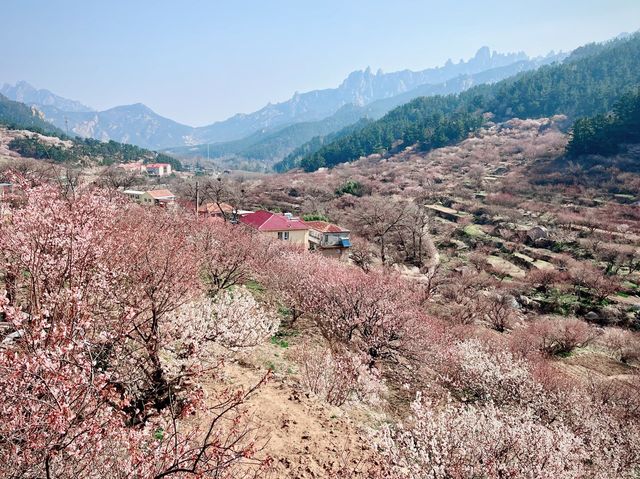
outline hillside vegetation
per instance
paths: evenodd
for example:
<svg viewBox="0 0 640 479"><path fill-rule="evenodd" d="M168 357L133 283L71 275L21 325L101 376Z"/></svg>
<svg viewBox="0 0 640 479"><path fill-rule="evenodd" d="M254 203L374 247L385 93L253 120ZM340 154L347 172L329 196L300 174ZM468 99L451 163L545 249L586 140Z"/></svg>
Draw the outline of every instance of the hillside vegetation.
<svg viewBox="0 0 640 479"><path fill-rule="evenodd" d="M8 143L8 148L18 153L24 157L51 161L57 163L86 164L96 163L100 165L108 165L116 163L127 163L141 160L147 162L157 162L170 163L175 170L183 169L180 161L173 157L162 153L158 153L133 145L118 143L114 141L104 142L88 138L76 138L71 141L71 147L64 144L53 145L43 141L36 136L26 136L19 138L15 138Z"/></svg>
<svg viewBox="0 0 640 479"><path fill-rule="evenodd" d="M481 113L489 113L499 120L511 118L533 118L563 114L575 119L580 116L606 113L621 95L640 82L640 35L636 34L628 39L611 41L605 44L589 46L577 51L562 64L544 66L535 71L525 73L490 86L478 86L458 95L444 97L419 98L390 112L381 119L362 129L323 147L316 152L302 159L301 166L308 172L324 166L329 167L380 151L394 151L417 142L425 149L459 141L463 129L467 128L465 134L479 126Z"/></svg>
<svg viewBox="0 0 640 479"><path fill-rule="evenodd" d="M640 89L625 95L615 104L611 113L597 115L592 117L579 119L573 125L571 138L569 142L567 151L569 155L574 157L589 154L611 155L619 152L624 144L640 143Z"/></svg>
<svg viewBox="0 0 640 479"><path fill-rule="evenodd" d="M45 160L58 163L107 165L120 162L132 162L137 161L170 163L174 169L179 170L183 167L179 160L166 154L154 152L134 145L119 143L114 141L104 142L89 138L70 138L63 132L46 121L34 110L22 103L9 100L0 94L0 126L13 130L25 130L25 134L16 137L9 141L7 147L24 157ZM29 134L28 132L37 133L62 140L55 143L44 141L38 134Z"/></svg>
<svg viewBox="0 0 640 479"><path fill-rule="evenodd" d="M274 165L274 171L279 172L287 171L298 166L302 158L316 152L326 144L328 144L362 129L366 126L370 124L373 120L366 118L362 118L357 122L349 125L337 131L328 134L324 136L320 135L314 137L310 140L302 145L296 148L283 159Z"/></svg>
<svg viewBox="0 0 640 479"><path fill-rule="evenodd" d="M13 179L15 188L0 200L1 283L0 386L6 398L0 411L0 476L85 477L87 470L111 477L191 477L176 471L183 467L203 477L406 479L423 476L500 479L553 478L636 478L640 461L640 373L640 218L630 196L620 197L604 188L537 185L531 166L550 163L563 154L568 138L559 127L563 118L509 121L485 126L459 144L426 152L411 148L385 159L377 155L317 172L166 179L171 190L191 202L197 179L200 197L246 207L296 212L308 218L327 218L352 231L350 262L341 262L228 222L195 218L191 209L146 208L124 199L115 184L77 183L72 191L60 182L5 169L2 175ZM638 178L611 173L611 180L632 189Z"/></svg>
<svg viewBox="0 0 640 479"><path fill-rule="evenodd" d="M0 94L0 124L12 129L26 129L43 133L50 133L57 136L63 135L63 131L44 120L37 110L35 110L22 103L13 101Z"/></svg>

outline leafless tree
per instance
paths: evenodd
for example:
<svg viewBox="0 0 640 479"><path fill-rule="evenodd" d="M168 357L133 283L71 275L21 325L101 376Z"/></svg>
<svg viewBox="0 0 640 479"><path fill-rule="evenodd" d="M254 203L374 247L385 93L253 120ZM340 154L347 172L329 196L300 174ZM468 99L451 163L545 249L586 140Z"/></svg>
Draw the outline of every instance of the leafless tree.
<svg viewBox="0 0 640 479"><path fill-rule="evenodd" d="M105 169L97 180L97 184L110 190L129 189L141 179L136 172L127 171L122 168L114 166L110 166Z"/></svg>
<svg viewBox="0 0 640 479"><path fill-rule="evenodd" d="M361 199L354 211L353 221L364 237L377 243L380 249L380 258L384 265L387 261L387 243L390 233L398 228L401 224L407 213L406 206L403 202L395 201L378 196L374 196Z"/></svg>

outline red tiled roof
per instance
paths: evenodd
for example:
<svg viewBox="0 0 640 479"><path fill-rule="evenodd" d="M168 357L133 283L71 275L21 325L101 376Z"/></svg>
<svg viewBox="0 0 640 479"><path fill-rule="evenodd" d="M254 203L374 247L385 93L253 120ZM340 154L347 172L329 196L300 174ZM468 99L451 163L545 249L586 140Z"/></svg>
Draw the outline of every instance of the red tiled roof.
<svg viewBox="0 0 640 479"><path fill-rule="evenodd" d="M346 233L350 231L337 225L323 221L305 221L309 228L323 233Z"/></svg>
<svg viewBox="0 0 640 479"><path fill-rule="evenodd" d="M242 216L239 221L252 227L260 231L278 231L301 230L309 230L308 226L303 221L298 218L289 219L282 214L277 214L262 210Z"/></svg>
<svg viewBox="0 0 640 479"><path fill-rule="evenodd" d="M157 168L170 166L170 164L166 163L152 163L154 164L150 164L144 165L148 168Z"/></svg>
<svg viewBox="0 0 640 479"><path fill-rule="evenodd" d="M174 194L168 190L166 189L160 189L158 190L153 190L145 192L148 193L152 198L157 199L175 198Z"/></svg>

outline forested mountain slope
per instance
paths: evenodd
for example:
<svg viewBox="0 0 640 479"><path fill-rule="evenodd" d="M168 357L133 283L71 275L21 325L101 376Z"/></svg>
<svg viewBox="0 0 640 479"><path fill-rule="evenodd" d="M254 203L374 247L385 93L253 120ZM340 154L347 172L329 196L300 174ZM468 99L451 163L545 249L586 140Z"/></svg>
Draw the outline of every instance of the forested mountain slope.
<svg viewBox="0 0 640 479"><path fill-rule="evenodd" d="M209 145L201 145L189 147L173 148L169 151L185 157L204 156L208 153L211 158L223 158L236 157L241 159L256 160L270 164L281 159L309 141L311 144L303 147L301 151L314 152L314 145L327 143L329 134L335 140L335 134L352 124L348 131L355 131L366 123L357 122L364 118L375 120L380 118L390 110L417 97L458 93L479 84L494 83L524 71L532 70L542 65L562 60L567 55L555 54L540 58L523 60L476 73L466 73L438 84L425 84L394 96L377 100L367 104L348 103L333 114L321 120L296 123L283 127L264 129L239 140ZM283 168L283 164L292 162L288 158L285 163L278 165L279 170Z"/></svg>
<svg viewBox="0 0 640 479"><path fill-rule="evenodd" d="M636 34L626 39L616 40L598 45L590 45L578 50L562 64L544 66L535 71L527 72L495 84L478 86L458 95L442 97L419 98L390 112L382 118L363 129L327 145L302 160L301 165L309 171L325 166L331 166L373 153L395 149L416 143L427 149L458 141L480 124L483 115L489 113L500 121L515 117L532 118L564 114L571 118L607 112L619 97L640 82L640 35Z"/></svg>
<svg viewBox="0 0 640 479"><path fill-rule="evenodd" d="M22 103L9 100L0 94L0 126L12 130L21 130L22 133L14 135L7 143L7 148L25 157L45 160L57 163L90 164L111 164L117 162L129 162L141 160L147 162L161 161L172 164L174 169L181 169L180 161L168 155L148 150L134 145L121 143L113 141L103 142L90 138L70 138L61 130L44 120L37 110ZM40 134L55 138L62 141L47 141Z"/></svg>
<svg viewBox="0 0 640 479"><path fill-rule="evenodd" d="M19 102L12 101L0 93L0 124L9 128L16 129L28 129L43 132L57 134L62 134L62 131L57 128L50 123L44 120L42 116L37 110Z"/></svg>
<svg viewBox="0 0 640 479"><path fill-rule="evenodd" d="M640 143L640 88L634 92L626 94L614 105L613 111L609 114L602 114L587 118L581 118L574 123L572 130L572 136L568 146L568 155L574 157L589 154L607 155L618 153L624 144Z"/></svg>
<svg viewBox="0 0 640 479"><path fill-rule="evenodd" d="M291 98L283 102L268 105L254 112L237 114L225 120L200 127L194 127L179 123L158 114L143 104L123 105L101 111L95 111L79 102L67 99L44 89L37 89L25 82L19 82L14 86L5 84L0 91L13 101L21 101L43 112L46 120L74 135L130 143L147 148L159 149L216 143L235 142L225 148L234 149L234 154L255 159L279 159L294 148L315 136L338 130L362 117L371 115L365 109L357 116L345 117L341 111L347 105L355 111L380 100L387 100L400 95L402 99L388 105L380 112L383 103L374 109L380 116L394 106L409 101L405 95L422 86L435 86L450 82L448 90L435 93L452 93L489 80L475 81L474 77L489 72L487 78L497 73L505 77L520 71L565 58L563 53L531 58L522 52L501 54L483 46L471 59L456 63L449 61L443 66L417 71L405 70L389 73L373 72L369 69L351 72L338 87L293 94ZM262 140L266 142L256 150L235 151L240 146ZM301 123L305 124L284 133L279 137L270 138L273 133Z"/></svg>

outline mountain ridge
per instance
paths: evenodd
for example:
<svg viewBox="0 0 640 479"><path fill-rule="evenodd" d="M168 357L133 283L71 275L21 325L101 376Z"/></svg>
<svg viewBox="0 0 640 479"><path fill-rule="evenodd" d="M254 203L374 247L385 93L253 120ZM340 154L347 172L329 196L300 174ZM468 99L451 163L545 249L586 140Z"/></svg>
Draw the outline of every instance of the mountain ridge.
<svg viewBox="0 0 640 479"><path fill-rule="evenodd" d="M380 70L375 74L369 69L352 71L338 87L301 93L297 92L288 100L278 103L270 103L255 112L236 114L225 120L200 127L191 127L161 116L151 110L141 112L137 104L118 106L102 111L95 111L77 102L60 97L47 90L37 90L25 82L20 82L14 87L5 84L3 90L9 99L23 98L28 105L35 106L44 113L46 119L58 127L66 130L68 125L70 133L106 140L133 142L143 147L156 149L239 140L263 129L281 127L301 122L321 120L335 113L345 104L366 105L376 100L387 98L406 92L422 84L444 82L461 74L478 72L491 67L507 65L530 58L522 52L505 54L493 52L487 47L481 47L471 59L454 63L449 60L443 66L430 68L416 72L409 70L387 73ZM117 124L127 115L131 117L122 127Z"/></svg>
<svg viewBox="0 0 640 479"><path fill-rule="evenodd" d="M552 56L538 61L524 60L505 66L495 68L475 74L464 74L437 85L426 84L392 97L380 99L361 106L352 103L345 105L332 115L321 120L297 123L273 129L264 129L242 139L228 142L171 148L166 151L183 156L183 158L209 155L213 158L226 158L234 154L243 159L273 162L278 161L308 141L318 142L317 136L325 136L339 131L365 118L374 120L381 117L390 110L419 96L428 96L460 92L479 84L495 82L524 71L530 70L554 60L561 60L564 56ZM267 149L269 144L276 144L272 150Z"/></svg>
<svg viewBox="0 0 640 479"><path fill-rule="evenodd" d="M605 113L628 88L640 84L640 69L638 63L640 56L640 32L631 36L606 42L588 44L573 51L562 64L549 65L513 76L492 85L479 85L460 94L435 97L420 97L392 110L382 118L360 130L324 146L301 159L300 165L308 171L349 161L374 153L395 150L416 144L425 149L439 147L459 140L472 131L479 115L489 115L500 121L516 118L539 118L561 114L573 119L586 115Z"/></svg>
<svg viewBox="0 0 640 479"><path fill-rule="evenodd" d="M0 88L0 93L11 100L27 104L31 106L50 106L58 108L65 111L74 112L85 112L94 111L92 108L85 105L80 102L62 97L46 89L37 89L27 82L23 80L13 85L6 83Z"/></svg>

